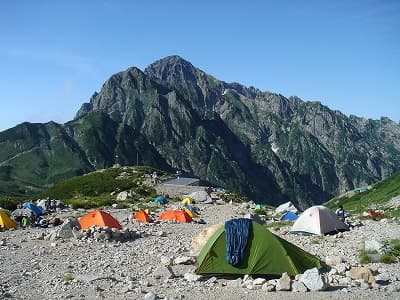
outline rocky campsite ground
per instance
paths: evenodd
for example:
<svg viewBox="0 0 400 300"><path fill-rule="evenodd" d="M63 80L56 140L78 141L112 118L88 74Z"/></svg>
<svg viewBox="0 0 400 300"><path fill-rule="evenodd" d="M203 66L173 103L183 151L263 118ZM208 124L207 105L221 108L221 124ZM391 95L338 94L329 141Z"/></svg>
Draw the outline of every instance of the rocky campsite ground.
<svg viewBox="0 0 400 300"><path fill-rule="evenodd" d="M366 240L400 239L400 226L398 221L389 220L381 222L366 220L351 230L342 234L322 237L312 236L300 236L289 233L289 227L279 227L274 233L308 251L330 264L331 268L325 267L322 276L331 284L325 291L307 291L292 278L292 291L275 291L277 282L254 278L238 278L201 277L193 275L196 265L190 255L192 238L208 226L218 223L222 223L234 217L241 217L250 212L247 205L225 204L198 204L204 223L172 223L166 222L150 224L132 223L127 222L132 211L125 209L113 209L108 211L121 222L125 230L126 242L109 241L103 237L75 232L71 238L57 238L55 232L58 228L41 228L19 229L0 232L0 299L175 299L287 299L296 299L303 294L309 299L400 299L400 272L399 263L390 264L372 263L367 265L373 272L376 281L370 284L348 277L348 270L358 267L358 254ZM65 209L56 214L63 219L77 217L83 215L84 211Z"/></svg>

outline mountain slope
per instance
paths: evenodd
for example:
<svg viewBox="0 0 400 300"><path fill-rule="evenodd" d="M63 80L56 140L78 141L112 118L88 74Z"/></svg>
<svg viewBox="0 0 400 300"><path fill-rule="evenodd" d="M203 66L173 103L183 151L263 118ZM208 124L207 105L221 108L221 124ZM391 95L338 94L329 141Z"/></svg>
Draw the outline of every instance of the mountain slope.
<svg viewBox="0 0 400 300"><path fill-rule="evenodd" d="M353 116L348 117L337 111L333 111L317 102L305 102L297 97L287 98L281 95L218 80L177 56L171 56L155 62L142 71L134 67L113 75L104 84L100 92L93 95L89 102L82 105L74 120L60 126L68 139L69 151L75 155L74 163L84 166L81 171L71 167L71 172L80 172L112 166L116 162L126 165L142 164L168 170L178 169L216 185L220 185L246 195L256 201L274 204L289 200L297 202L302 208L314 203L321 203L361 183L371 183L400 170L400 126L385 117L380 120L367 120ZM4 167L17 169L11 155L26 156L23 149L8 147L0 159ZM51 171L38 165L37 169L45 173L42 182L37 178L37 187L54 182L47 174ZM13 176L8 179L30 182L22 177ZM10 141L4 136L4 142L13 144L13 134L9 134ZM27 144L34 137L26 136ZM1 143L4 132L0 136Z"/></svg>
<svg viewBox="0 0 400 300"><path fill-rule="evenodd" d="M362 213L369 209L384 209L386 216L400 216L400 172L388 178L373 184L368 190L361 192L356 192L352 191L334 198L324 204L329 208L336 209L339 205L343 205L346 210L352 213Z"/></svg>

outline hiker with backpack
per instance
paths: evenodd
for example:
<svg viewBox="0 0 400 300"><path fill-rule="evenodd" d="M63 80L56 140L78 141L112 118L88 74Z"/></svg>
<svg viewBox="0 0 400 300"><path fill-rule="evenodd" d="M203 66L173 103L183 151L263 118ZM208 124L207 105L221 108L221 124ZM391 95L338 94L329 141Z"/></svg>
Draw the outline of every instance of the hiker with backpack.
<svg viewBox="0 0 400 300"><path fill-rule="evenodd" d="M347 216L347 214L344 209L342 205L341 204L337 210L336 209L336 214L340 220L344 223L345 223L345 220Z"/></svg>

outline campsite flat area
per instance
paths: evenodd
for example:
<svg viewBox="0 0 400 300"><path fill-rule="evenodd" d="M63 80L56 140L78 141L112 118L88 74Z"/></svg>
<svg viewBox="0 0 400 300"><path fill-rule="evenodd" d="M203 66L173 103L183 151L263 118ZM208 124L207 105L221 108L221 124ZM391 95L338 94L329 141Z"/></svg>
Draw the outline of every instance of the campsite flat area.
<svg viewBox="0 0 400 300"><path fill-rule="evenodd" d="M400 299L400 272L399 263L391 264L374 263L367 265L379 276L387 276L385 283L366 287L353 280L347 280L348 284L334 284L326 291L301 293L289 291L270 292L255 286L239 287L233 278L204 278L194 281L188 281L185 274L195 271L196 265L172 263L169 269L164 265L167 259L185 261L190 254L192 238L206 227L218 223L222 223L234 217L241 217L250 211L241 205L226 205L199 204L202 218L206 224L192 223L157 223L153 224L127 223L131 212L126 209L108 211L120 221L121 225L137 233L137 238L122 243L79 239L37 239L42 236L48 236L55 228L40 228L22 229L0 232L0 264L1 268L0 287L0 299L167 299L297 299L305 296L310 299ZM358 254L365 240L376 239L380 240L400 238L400 225L396 222L380 222L363 220L363 225L337 236L299 236L288 233L289 227L282 227L274 233L325 260L326 256L342 257L346 266L355 267L358 263ZM83 211L66 210L57 214L62 218L83 216Z"/></svg>

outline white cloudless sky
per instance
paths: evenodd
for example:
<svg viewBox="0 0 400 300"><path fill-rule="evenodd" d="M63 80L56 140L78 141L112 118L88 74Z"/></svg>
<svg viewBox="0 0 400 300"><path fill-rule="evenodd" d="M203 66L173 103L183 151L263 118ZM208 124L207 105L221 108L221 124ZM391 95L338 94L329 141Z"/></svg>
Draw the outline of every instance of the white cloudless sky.
<svg viewBox="0 0 400 300"><path fill-rule="evenodd" d="M286 96L296 95L306 101L319 101L331 108L362 117L375 119L386 116L398 123L400 119L400 0L312 1L260 1L183 1L173 0L155 1L72 1L9 1L1 4L0 15L0 132L23 122L47 122L52 120L61 123L71 120L80 107L113 74L133 66L143 69L156 60L171 55L179 55L204 71L223 81L239 83Z"/></svg>

